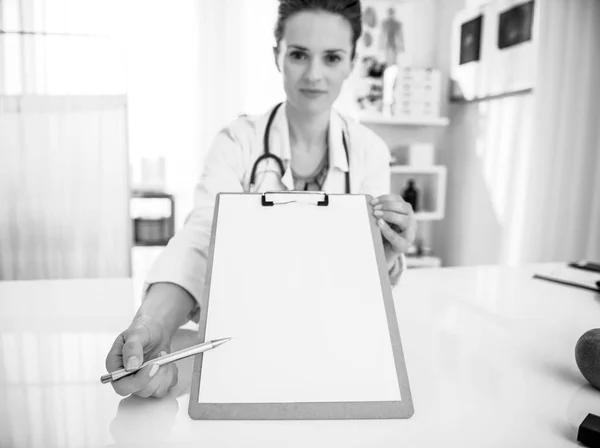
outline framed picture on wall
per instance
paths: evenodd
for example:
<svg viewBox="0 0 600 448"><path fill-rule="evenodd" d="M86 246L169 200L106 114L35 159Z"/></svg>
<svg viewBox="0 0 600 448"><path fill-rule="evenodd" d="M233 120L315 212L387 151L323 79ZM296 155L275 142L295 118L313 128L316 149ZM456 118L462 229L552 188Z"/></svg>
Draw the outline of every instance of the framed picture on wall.
<svg viewBox="0 0 600 448"><path fill-rule="evenodd" d="M481 8L462 10L455 16L452 27L451 62L450 76L451 80L450 96L452 100L471 100L481 94L480 84L482 66L485 59L484 39L485 28L489 25Z"/></svg>
<svg viewBox="0 0 600 448"><path fill-rule="evenodd" d="M513 0L509 1L499 2L496 9L490 9L489 15L495 14L496 27L488 33L489 51L487 78L487 91L489 95L504 95L519 92L527 91L533 88L537 69L535 53L537 49L535 37L536 10L534 1Z"/></svg>
<svg viewBox="0 0 600 448"><path fill-rule="evenodd" d="M534 7L535 1L511 0L492 0L477 7L461 11L455 18L453 25L451 68L451 101L468 101L530 91L533 87L536 74L536 15L538 11Z"/></svg>
<svg viewBox="0 0 600 448"><path fill-rule="evenodd" d="M530 1L526 3L518 5L500 13L498 31L498 49L504 49L532 40L533 19L534 9L534 1Z"/></svg>
<svg viewBox="0 0 600 448"><path fill-rule="evenodd" d="M483 19L482 15L481 15L461 25L460 50L460 58L459 63L460 65L471 62L480 60L481 40L481 35Z"/></svg>

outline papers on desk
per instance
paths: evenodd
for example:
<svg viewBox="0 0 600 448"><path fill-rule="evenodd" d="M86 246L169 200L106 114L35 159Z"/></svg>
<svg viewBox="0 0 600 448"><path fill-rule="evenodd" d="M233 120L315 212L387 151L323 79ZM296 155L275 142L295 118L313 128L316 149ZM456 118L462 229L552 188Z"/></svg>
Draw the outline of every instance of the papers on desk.
<svg viewBox="0 0 600 448"><path fill-rule="evenodd" d="M566 266L562 266L545 272L539 272L534 275L534 278L536 278L553 282L568 286L576 287L598 292L600 293L600 289L596 283L596 282L600 281L600 274L593 272L580 269L577 269Z"/></svg>

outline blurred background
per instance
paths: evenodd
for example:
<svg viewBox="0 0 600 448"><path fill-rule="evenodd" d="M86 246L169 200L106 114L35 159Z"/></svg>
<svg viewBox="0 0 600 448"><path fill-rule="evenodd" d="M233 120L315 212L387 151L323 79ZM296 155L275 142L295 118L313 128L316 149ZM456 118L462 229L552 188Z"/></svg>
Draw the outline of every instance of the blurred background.
<svg viewBox="0 0 600 448"><path fill-rule="evenodd" d="M0 0L0 280L142 276L192 209L194 187L202 172L205 155L216 133L242 113L261 114L284 98L282 83L272 57L277 0L103 0ZM338 100L337 109L370 127L385 139L392 154L391 189L415 205L420 233L408 259L410 268L494 264L518 264L600 258L600 3L596 0L363 0L364 32L359 42L356 69Z"/></svg>

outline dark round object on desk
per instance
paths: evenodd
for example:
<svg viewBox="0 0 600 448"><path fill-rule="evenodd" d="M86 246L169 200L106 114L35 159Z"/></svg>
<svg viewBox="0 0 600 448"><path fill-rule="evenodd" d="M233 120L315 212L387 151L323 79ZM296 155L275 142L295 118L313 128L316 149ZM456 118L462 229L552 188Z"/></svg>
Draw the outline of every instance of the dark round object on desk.
<svg viewBox="0 0 600 448"><path fill-rule="evenodd" d="M575 353L576 362L581 373L591 385L600 390L600 328L596 328L588 331L581 336L576 344Z"/></svg>

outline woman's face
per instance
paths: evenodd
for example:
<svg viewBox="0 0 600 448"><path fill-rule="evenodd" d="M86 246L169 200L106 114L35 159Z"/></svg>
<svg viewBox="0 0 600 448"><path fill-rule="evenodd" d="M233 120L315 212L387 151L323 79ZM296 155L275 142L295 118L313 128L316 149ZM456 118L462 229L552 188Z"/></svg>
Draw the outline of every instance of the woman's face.
<svg viewBox="0 0 600 448"><path fill-rule="evenodd" d="M354 62L352 58L352 30L348 21L339 15L326 12L306 11L291 15L286 21L283 35L275 54L278 67L283 75L284 87L288 102L301 112L315 114L328 111L339 95L342 85L352 71Z"/></svg>

